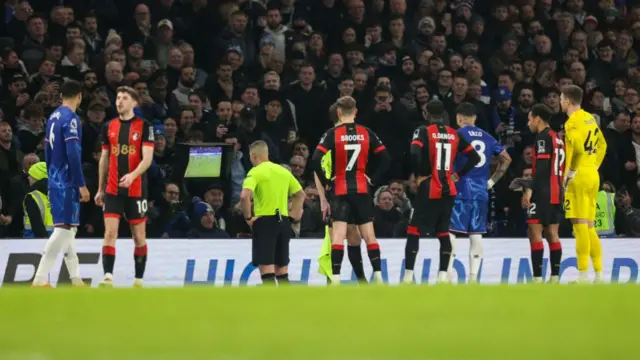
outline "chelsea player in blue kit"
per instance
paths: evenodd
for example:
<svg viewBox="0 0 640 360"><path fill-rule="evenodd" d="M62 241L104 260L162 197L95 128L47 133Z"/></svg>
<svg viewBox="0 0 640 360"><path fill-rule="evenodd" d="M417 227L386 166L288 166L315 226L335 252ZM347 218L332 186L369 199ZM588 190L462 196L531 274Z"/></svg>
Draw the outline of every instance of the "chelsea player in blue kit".
<svg viewBox="0 0 640 360"><path fill-rule="evenodd" d="M75 81L67 81L61 87L62 105L53 112L47 121L45 139L45 153L48 177L48 193L54 225L54 230L47 242L33 282L33 287L48 287L47 277L56 260L59 251L64 251L64 257L73 285L83 285L79 270L79 263L76 251L75 240L76 229L79 224L79 214L80 202L89 202L90 195L86 187L82 170L81 153L81 131L79 119L75 112L82 100L82 85Z"/></svg>
<svg viewBox="0 0 640 360"><path fill-rule="evenodd" d="M500 144L487 132L475 126L476 114L475 106L470 103L462 103L456 108L457 116L458 132L460 136L465 138L474 148L480 156L480 162L456 183L457 192L451 217L450 230L451 243L455 245L455 237L453 233L467 234L470 240L469 263L470 268L469 275L469 283L477 283L477 277L483 254L482 242L482 234L486 233L488 208L488 191L505 173L511 161L510 157ZM500 161L494 174L489 178L491 158L499 156ZM467 160L463 157L457 157L454 166L457 171L463 167ZM448 270L451 271L451 262Z"/></svg>

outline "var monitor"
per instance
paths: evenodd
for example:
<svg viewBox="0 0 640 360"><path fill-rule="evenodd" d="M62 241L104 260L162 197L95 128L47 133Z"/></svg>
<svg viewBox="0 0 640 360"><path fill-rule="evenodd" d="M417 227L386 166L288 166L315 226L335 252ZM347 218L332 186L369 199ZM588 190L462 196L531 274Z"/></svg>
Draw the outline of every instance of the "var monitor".
<svg viewBox="0 0 640 360"><path fill-rule="evenodd" d="M230 159L233 155L233 148L227 144L212 143L194 144L178 143L174 152L176 156L174 169L176 177L187 179L198 179L227 178L229 174Z"/></svg>
<svg viewBox="0 0 640 360"><path fill-rule="evenodd" d="M222 147L216 146L191 146L189 149L189 154L187 166L184 174L184 178L201 178L220 177L222 165L223 151Z"/></svg>

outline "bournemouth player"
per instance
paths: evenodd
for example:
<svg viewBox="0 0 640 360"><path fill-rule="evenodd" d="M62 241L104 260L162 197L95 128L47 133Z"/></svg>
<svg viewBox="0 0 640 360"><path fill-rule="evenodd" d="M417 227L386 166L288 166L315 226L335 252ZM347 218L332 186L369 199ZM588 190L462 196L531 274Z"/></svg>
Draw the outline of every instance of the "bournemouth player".
<svg viewBox="0 0 640 360"><path fill-rule="evenodd" d="M64 251L64 257L73 285L82 285L79 270L79 262L76 251L75 237L79 220L79 213L80 203L89 201L90 195L85 184L82 168L81 153L81 134L80 121L75 112L82 100L82 85L75 81L67 81L61 87L62 105L55 110L47 121L45 139L45 155L47 166L48 180L48 193L54 225L54 230L47 242L33 282L33 286L47 286L46 282L49 272L53 266L60 251Z"/></svg>
<svg viewBox="0 0 640 360"><path fill-rule="evenodd" d="M350 221L347 226L347 253L354 272L359 283L368 283L364 272L362 255L361 250L361 237L357 227ZM317 175L314 174L316 187L318 191L323 215L323 220L327 221L327 227L325 237L325 241L331 242L332 223L330 217L329 200L326 195L331 190L326 191ZM332 152L329 151L321 157L321 164L324 175L327 180L332 180ZM341 125L337 113L337 106L335 103L330 106L329 111L330 116L335 126ZM327 275L329 283L331 279L332 270L329 270L327 265L327 269L323 269L323 273ZM327 245L329 251L323 254L329 255L330 260L330 254L331 244Z"/></svg>
<svg viewBox="0 0 640 360"><path fill-rule="evenodd" d="M565 211L565 217L571 220L576 240L577 266L579 273L579 282L588 282L589 257L591 257L597 283L603 281L602 274L602 251L599 237L594 226L596 210L596 198L600 182L598 170L605 156L607 146L604 136L593 116L581 108L583 92L579 86L565 86L561 91L561 108L569 117L565 125L568 169L566 174L565 183L566 192L564 205Z"/></svg>
<svg viewBox="0 0 640 360"><path fill-rule="evenodd" d="M323 155L331 151L332 174L334 174L332 189L331 215L333 222L331 259L334 284L339 284L341 267L344 254L344 246L343 241L347 235L347 224L352 222L358 226L359 230L367 245L368 254L371 262L374 274L374 279L377 283L382 282L380 250L373 228L373 202L369 187L373 184L378 183L389 166L390 158L388 152L375 133L363 126L354 123L357 110L355 101L352 97L346 96L338 99L336 103L338 117L341 124L327 131L323 136L312 157L314 171L325 187L330 183L323 174L321 166L321 159ZM380 161L376 172L370 181L366 174L366 168L371 154L378 154ZM323 201L326 207L326 197Z"/></svg>
<svg viewBox="0 0 640 360"><path fill-rule="evenodd" d="M449 267L452 253L452 246L449 234L450 222L454 198L457 193L455 182L474 168L480 162L480 157L466 139L462 137L451 127L444 125L445 109L443 103L438 100L433 100L426 105L431 125L419 127L415 130L411 144L411 160L412 168L418 184L418 192L414 206L414 210L407 229L407 240L405 250L405 275L403 281L410 284L413 280L413 271L419 247L419 239L422 234L433 231L440 242L440 258L438 278L438 282L448 282L447 272ZM467 157L467 161L458 173L454 173L454 160L459 152Z"/></svg>
<svg viewBox="0 0 640 360"><path fill-rule="evenodd" d="M536 136L534 146L534 156L532 170L533 180L525 185L525 191L522 198L522 206L527 209L528 234L531 247L531 259L533 271L533 283L542 283L542 272L544 249L542 239L543 233L549 244L551 268L551 283L559 283L559 274L562 255L562 249L558 233L559 224L562 219L562 208L563 190L562 186L565 163L565 149L563 140L551 129L549 123L553 115L552 110L543 104L534 105L529 114L529 128Z"/></svg>
<svg viewBox="0 0 640 360"><path fill-rule="evenodd" d="M456 183L456 196L452 213L450 228L451 232L450 236L453 249L455 249L455 233L467 234L470 240L469 259L469 283L476 283L483 254L482 239L482 234L486 233L488 210L488 191L506 172L511 162L511 158L503 148L501 144L485 131L475 126L476 114L475 106L470 103L461 103L456 110L456 116L459 136L467 140L477 152L480 158L478 164ZM489 178L491 157L499 156L500 161L494 174ZM456 157L454 169L459 172L467 162L466 157Z"/></svg>
<svg viewBox="0 0 640 360"><path fill-rule="evenodd" d="M115 260L115 244L119 227L120 217L123 213L130 224L135 244L134 256L135 266L135 275L134 286L141 287L147 259L146 230L146 213L148 208L146 171L152 163L154 145L153 130L149 123L135 115L133 110L138 102L138 93L132 88L124 86L117 89L116 105L119 116L103 126L102 139L102 152L99 163L99 188L95 199L97 206L104 206L105 234L102 256L104 279L101 283L102 286L112 286L113 272Z"/></svg>

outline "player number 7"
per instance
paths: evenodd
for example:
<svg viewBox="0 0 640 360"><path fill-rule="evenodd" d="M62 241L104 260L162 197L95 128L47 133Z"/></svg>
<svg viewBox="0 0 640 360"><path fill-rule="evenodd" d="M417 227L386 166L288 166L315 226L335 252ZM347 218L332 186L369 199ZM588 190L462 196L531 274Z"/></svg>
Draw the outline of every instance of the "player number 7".
<svg viewBox="0 0 640 360"><path fill-rule="evenodd" d="M359 144L345 144L343 148L347 151L353 151L346 167L347 172L352 170L361 151L361 145Z"/></svg>

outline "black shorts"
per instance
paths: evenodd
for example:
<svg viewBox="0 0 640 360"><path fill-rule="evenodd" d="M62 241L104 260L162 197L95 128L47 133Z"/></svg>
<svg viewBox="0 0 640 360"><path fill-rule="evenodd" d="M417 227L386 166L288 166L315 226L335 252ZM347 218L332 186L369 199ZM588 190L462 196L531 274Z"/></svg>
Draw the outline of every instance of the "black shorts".
<svg viewBox="0 0 640 360"><path fill-rule="evenodd" d="M418 228L421 234L428 234L437 236L438 233L449 233L451 216L454 203L454 196L443 194L441 198L437 199L429 199L429 181L423 181L418 188L417 195L413 203L414 207L412 215L409 224Z"/></svg>
<svg viewBox="0 0 640 360"><path fill-rule="evenodd" d="M105 194L104 199L104 208L103 212L105 217L120 218L121 215L124 215L127 221L131 224L135 225L146 221L146 215L148 208L148 201L144 198L132 198L127 196L119 195Z"/></svg>
<svg viewBox="0 0 640 360"><path fill-rule="evenodd" d="M252 262L254 266L265 265L287 266L289 263L289 244L292 230L290 221L287 217L273 216L262 216L254 221L252 228Z"/></svg>
<svg viewBox="0 0 640 360"><path fill-rule="evenodd" d="M531 207L527 211L527 224L539 224L546 226L558 224L562 221L563 213L562 204L551 204L547 201L536 201L531 203Z"/></svg>
<svg viewBox="0 0 640 360"><path fill-rule="evenodd" d="M345 222L349 224L362 225L373 221L374 213L373 198L368 194L346 194L348 195L334 196L334 197L331 203L331 217L333 222Z"/></svg>

